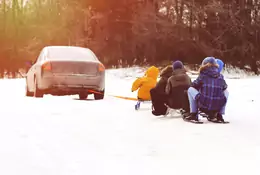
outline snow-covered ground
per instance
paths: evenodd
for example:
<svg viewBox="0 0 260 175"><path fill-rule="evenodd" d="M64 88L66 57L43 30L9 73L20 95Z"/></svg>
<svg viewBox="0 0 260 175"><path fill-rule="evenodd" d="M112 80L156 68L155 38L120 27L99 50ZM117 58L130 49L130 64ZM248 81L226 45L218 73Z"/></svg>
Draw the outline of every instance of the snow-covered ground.
<svg viewBox="0 0 260 175"><path fill-rule="evenodd" d="M135 78L143 74L137 67L131 69L107 70L106 89L107 95L104 100L94 102L92 95L89 100L79 101L76 96L55 97L48 95L41 99L25 97L24 79L12 80L0 80L0 100L1 104L0 115L0 174L7 175L101 175L138 175L155 174L168 175L197 174L201 175L220 174L237 174L260 175L259 165L260 159L260 116L259 112L260 100L260 93L258 89L260 84L260 78L250 77L239 79L227 79L230 95L225 118L231 122L227 125L208 123L197 125L185 122L180 117L156 117L151 114L150 104L142 104L140 111L134 111L134 101L119 99L110 95L118 95L135 97L136 93L131 92L131 85Z"/></svg>

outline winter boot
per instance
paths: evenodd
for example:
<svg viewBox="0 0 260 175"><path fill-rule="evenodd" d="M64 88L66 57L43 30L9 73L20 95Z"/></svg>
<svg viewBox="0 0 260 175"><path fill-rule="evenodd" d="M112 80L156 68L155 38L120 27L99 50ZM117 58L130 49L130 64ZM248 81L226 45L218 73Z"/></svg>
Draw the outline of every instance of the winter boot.
<svg viewBox="0 0 260 175"><path fill-rule="evenodd" d="M139 110L140 106L140 103L142 102L138 101L135 106L135 110Z"/></svg>
<svg viewBox="0 0 260 175"><path fill-rule="evenodd" d="M185 117L184 115L184 118L186 120L193 120L198 121L198 113L191 113Z"/></svg>
<svg viewBox="0 0 260 175"><path fill-rule="evenodd" d="M223 122L224 122L224 120L222 114L218 113L217 116L217 120Z"/></svg>
<svg viewBox="0 0 260 175"><path fill-rule="evenodd" d="M210 112L208 115L207 119L209 120L207 121L217 122L218 120L218 113Z"/></svg>

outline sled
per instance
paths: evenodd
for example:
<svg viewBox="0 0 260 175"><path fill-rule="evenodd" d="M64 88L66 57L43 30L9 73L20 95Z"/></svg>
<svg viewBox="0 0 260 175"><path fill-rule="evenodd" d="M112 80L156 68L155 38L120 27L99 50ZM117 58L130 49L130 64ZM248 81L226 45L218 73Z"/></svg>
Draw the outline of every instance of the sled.
<svg viewBox="0 0 260 175"><path fill-rule="evenodd" d="M225 119L221 120L215 120L217 121L212 120L210 116L216 116L218 112L214 111L209 111L204 109L200 109L198 113L198 115L202 116L204 118L208 118L206 119L210 122L216 123L220 123L227 124L231 122L228 121L223 120Z"/></svg>

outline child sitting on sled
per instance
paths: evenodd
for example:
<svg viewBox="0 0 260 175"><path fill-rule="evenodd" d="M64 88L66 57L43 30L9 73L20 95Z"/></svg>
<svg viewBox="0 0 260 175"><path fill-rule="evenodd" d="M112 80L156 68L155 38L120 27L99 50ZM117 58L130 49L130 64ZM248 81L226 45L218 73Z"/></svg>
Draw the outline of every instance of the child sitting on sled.
<svg viewBox="0 0 260 175"><path fill-rule="evenodd" d="M138 101L151 101L150 90L156 86L157 80L159 74L159 70L157 67L153 66L152 66L148 68L144 76L135 80L132 85L132 92L138 90L138 96L137 94Z"/></svg>
<svg viewBox="0 0 260 175"><path fill-rule="evenodd" d="M160 74L160 79L157 83L155 87L150 90L151 99L153 108L152 110L152 114L156 116L163 115L165 115L167 111L167 106L164 104L168 104L168 96L165 92L165 89L167 84L168 78L172 76L173 70L173 69L172 65L169 65L162 69L162 70Z"/></svg>
<svg viewBox="0 0 260 175"><path fill-rule="evenodd" d="M183 111L183 115L186 115L186 113L189 113L189 103L187 95L187 91L191 84L191 79L186 73L186 71L182 62L180 61L175 61L173 64L173 71L172 76L168 79L165 91L168 96L168 107L174 109L182 109Z"/></svg>
<svg viewBox="0 0 260 175"><path fill-rule="evenodd" d="M217 111L217 116L209 116L210 121L224 121L223 116L225 113L225 106L227 101L227 97L225 95L225 90L227 89L227 85L222 74L220 74L222 69L218 69L219 67L214 57L206 57L203 61L201 66L199 70L199 77L193 82L188 90L188 95L190 106L190 112L191 112L189 116L185 117L188 120L198 120L198 110L203 111Z"/></svg>

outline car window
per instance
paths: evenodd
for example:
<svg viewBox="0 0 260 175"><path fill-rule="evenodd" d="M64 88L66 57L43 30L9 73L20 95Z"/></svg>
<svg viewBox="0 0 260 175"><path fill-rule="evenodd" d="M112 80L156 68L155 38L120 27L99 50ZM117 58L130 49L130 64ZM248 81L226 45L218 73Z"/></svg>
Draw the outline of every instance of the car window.
<svg viewBox="0 0 260 175"><path fill-rule="evenodd" d="M42 50L36 62L41 62L44 58L44 50Z"/></svg>
<svg viewBox="0 0 260 175"><path fill-rule="evenodd" d="M52 60L68 60L85 61L83 60L90 61L96 61L97 59L93 53L90 50L82 48L70 48L66 47L62 48L57 47L53 47L48 49L47 57Z"/></svg>

